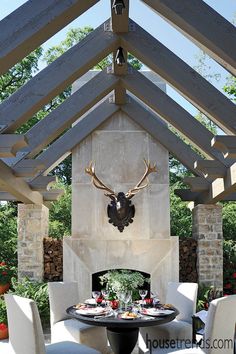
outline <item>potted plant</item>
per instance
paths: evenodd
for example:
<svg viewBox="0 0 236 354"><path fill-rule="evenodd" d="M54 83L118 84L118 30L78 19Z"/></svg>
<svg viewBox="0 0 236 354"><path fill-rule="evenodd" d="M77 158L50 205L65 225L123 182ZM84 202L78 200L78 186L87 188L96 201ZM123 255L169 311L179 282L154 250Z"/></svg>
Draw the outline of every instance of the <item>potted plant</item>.
<svg viewBox="0 0 236 354"><path fill-rule="evenodd" d="M13 267L8 266L5 262L1 262L0 265L0 294L4 294L9 289L12 277L15 275L15 268Z"/></svg>
<svg viewBox="0 0 236 354"><path fill-rule="evenodd" d="M100 277L100 281L102 285L106 285L104 286L109 289L110 293L110 300L117 299L117 294L118 294L125 291L132 291L132 296L133 300L139 299L138 289L142 287L143 286L145 282L149 282L149 279L145 278L140 272L137 271L127 270L120 269L122 270L110 270Z"/></svg>
<svg viewBox="0 0 236 354"><path fill-rule="evenodd" d="M2 340L8 338L8 329L7 314L6 305L4 300L3 297L0 297L0 340Z"/></svg>

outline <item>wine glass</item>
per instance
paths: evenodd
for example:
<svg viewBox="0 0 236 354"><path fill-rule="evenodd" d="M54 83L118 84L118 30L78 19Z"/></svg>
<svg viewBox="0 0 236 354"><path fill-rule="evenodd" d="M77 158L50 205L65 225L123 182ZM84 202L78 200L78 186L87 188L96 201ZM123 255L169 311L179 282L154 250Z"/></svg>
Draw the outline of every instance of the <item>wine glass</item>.
<svg viewBox="0 0 236 354"><path fill-rule="evenodd" d="M144 299L147 295L148 291L144 289L140 289L142 290L139 290L139 294L142 299L142 308L144 305Z"/></svg>
<svg viewBox="0 0 236 354"><path fill-rule="evenodd" d="M125 311L127 311L127 307L128 303L132 300L132 291L128 291L128 290L124 292L123 295L123 301L125 304Z"/></svg>
<svg viewBox="0 0 236 354"><path fill-rule="evenodd" d="M109 295L109 290L107 289L102 289L102 291L101 292L105 300L105 308L107 306L107 302Z"/></svg>
<svg viewBox="0 0 236 354"><path fill-rule="evenodd" d="M98 305L98 300L101 294L101 292L99 291L92 291L92 295L96 302L97 307Z"/></svg>

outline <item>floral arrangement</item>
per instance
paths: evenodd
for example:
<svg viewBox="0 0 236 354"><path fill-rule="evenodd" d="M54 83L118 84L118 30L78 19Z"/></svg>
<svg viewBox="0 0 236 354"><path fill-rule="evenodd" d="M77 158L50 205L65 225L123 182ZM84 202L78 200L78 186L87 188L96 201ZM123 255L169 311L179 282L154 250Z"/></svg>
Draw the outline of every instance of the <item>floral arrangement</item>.
<svg viewBox="0 0 236 354"><path fill-rule="evenodd" d="M145 282L149 282L150 280L144 277L140 272L128 270L124 270L120 269L122 270L111 270L105 273L104 275L100 276L100 281L101 285L105 285L110 291L111 298L116 298L118 293L123 291L128 290L132 291L133 295L133 300L135 296L136 297L139 298L138 292L138 288L141 288L144 284Z"/></svg>
<svg viewBox="0 0 236 354"><path fill-rule="evenodd" d="M15 272L15 267L9 267L5 262L1 262L0 265L0 284L3 285L11 282L12 277L15 276L16 270Z"/></svg>

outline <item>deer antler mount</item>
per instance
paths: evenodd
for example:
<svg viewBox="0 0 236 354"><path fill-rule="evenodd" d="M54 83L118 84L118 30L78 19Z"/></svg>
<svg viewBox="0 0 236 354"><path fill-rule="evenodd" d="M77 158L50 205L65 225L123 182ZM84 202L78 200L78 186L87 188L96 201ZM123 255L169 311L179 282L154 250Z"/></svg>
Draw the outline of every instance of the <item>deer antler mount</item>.
<svg viewBox="0 0 236 354"><path fill-rule="evenodd" d="M95 172L95 165L92 161L89 166L90 167L85 168L85 172L91 176L93 185L97 188L102 190L106 192L105 195L111 199L110 203L107 207L107 212L110 224L111 222L121 233L124 229L124 227L129 225L133 220L135 213L135 206L132 204L131 199L132 198L149 184L148 180L148 176L150 173L157 172L156 165L155 163L152 167L150 162L144 159L145 167L146 167L145 172L140 181L136 184L134 188L130 189L127 193L120 192L116 193L111 189L104 184L97 176Z"/></svg>

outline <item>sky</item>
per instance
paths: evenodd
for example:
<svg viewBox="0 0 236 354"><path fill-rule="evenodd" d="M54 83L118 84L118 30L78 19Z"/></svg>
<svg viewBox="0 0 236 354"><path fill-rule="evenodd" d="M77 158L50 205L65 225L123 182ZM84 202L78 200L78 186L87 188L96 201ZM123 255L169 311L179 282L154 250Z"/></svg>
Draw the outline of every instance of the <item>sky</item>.
<svg viewBox="0 0 236 354"><path fill-rule="evenodd" d="M130 0L130 17L163 44L171 50L188 64L193 67L197 65L197 57L200 52L199 48L178 31L159 16L143 3L139 0ZM82 15L42 45L46 49L53 45L59 44L65 37L67 31L71 28L88 26L89 25L95 28L101 24L110 17L110 0L100 0L100 2L94 6L88 11ZM231 22L236 14L236 0L205 0L205 2L229 21ZM19 6L26 2L26 0L0 0L0 20L16 9ZM224 84L229 73L213 60L209 60L208 62L211 68L211 72L214 73L221 74L221 78L218 82L212 81L213 85L222 91ZM197 113L196 109L173 89L167 85L167 93L193 115Z"/></svg>

